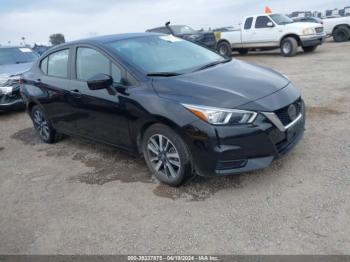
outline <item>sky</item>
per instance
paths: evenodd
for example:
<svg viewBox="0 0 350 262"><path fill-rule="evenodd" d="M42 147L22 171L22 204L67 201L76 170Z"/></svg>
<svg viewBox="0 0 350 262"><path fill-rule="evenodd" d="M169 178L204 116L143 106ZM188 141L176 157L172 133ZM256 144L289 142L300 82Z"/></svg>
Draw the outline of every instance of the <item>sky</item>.
<svg viewBox="0 0 350 262"><path fill-rule="evenodd" d="M306 10L315 11L323 11L327 9L340 8L350 5L350 0L0 0L0 44L5 45L10 41L13 46L21 43L21 38L25 36L25 42L31 44L35 43L48 44L49 35L53 33L63 33L67 41L99 35L132 32L143 32L149 28L161 26L168 20L173 24L186 24L196 29L209 27L234 26L245 16L264 12L264 6L268 6L276 13L289 13L293 11L302 11Z"/></svg>

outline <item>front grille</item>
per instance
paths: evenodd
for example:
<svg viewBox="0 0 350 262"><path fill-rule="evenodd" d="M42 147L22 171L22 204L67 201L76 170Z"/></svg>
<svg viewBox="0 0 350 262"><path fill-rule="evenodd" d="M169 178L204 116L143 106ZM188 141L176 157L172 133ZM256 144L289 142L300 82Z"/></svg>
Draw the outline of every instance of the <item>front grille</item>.
<svg viewBox="0 0 350 262"><path fill-rule="evenodd" d="M275 112L275 113L278 117L282 123L283 125L287 125L293 121L295 119L291 119L288 112L288 109L290 105L287 106L282 108L276 111ZM302 111L302 106L303 104L301 98L299 98L299 99L292 103L293 104L295 105L297 113L296 111L296 113L297 117Z"/></svg>
<svg viewBox="0 0 350 262"><path fill-rule="evenodd" d="M317 34L323 33L324 29L323 27L318 27L316 28L315 29L315 30Z"/></svg>
<svg viewBox="0 0 350 262"><path fill-rule="evenodd" d="M227 161L219 161L217 164L216 169L219 170L228 170L238 168L240 168L246 165L247 161L248 160L229 160Z"/></svg>

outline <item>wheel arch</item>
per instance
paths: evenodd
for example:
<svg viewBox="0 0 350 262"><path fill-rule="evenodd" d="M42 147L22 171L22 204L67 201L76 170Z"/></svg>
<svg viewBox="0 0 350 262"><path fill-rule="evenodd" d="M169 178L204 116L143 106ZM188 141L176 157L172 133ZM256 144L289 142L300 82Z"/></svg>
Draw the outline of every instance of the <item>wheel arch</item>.
<svg viewBox="0 0 350 262"><path fill-rule="evenodd" d="M218 46L218 45L224 42L225 42L231 46L232 49L231 43L227 40L228 39L223 38L221 39L217 42L217 48Z"/></svg>
<svg viewBox="0 0 350 262"><path fill-rule="evenodd" d="M341 27L345 27L349 29L350 31L350 24L339 24L335 26L332 31L332 36L334 34L335 30Z"/></svg>
<svg viewBox="0 0 350 262"><path fill-rule="evenodd" d="M151 126L155 124L162 124L167 126L173 129L176 133L182 137L183 136L180 126L171 120L163 116L158 115L154 115L153 118L146 122L142 124L136 136L136 142L138 153L142 154L142 140L146 130Z"/></svg>
<svg viewBox="0 0 350 262"><path fill-rule="evenodd" d="M289 34L283 35L280 40L279 43L280 47L282 42L285 38L290 37L295 38L298 44L298 46L301 46L302 44L300 37L296 34L295 33L291 33Z"/></svg>

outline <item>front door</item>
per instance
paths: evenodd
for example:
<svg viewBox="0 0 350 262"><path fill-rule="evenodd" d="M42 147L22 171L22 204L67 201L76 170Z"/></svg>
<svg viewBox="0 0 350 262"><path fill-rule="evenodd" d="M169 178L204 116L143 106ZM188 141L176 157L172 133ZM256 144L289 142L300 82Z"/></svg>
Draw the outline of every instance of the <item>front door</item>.
<svg viewBox="0 0 350 262"><path fill-rule="evenodd" d="M254 24L251 28L250 30L245 31L244 38L243 36L244 47L270 47L275 46L278 42L278 31L276 28L276 26L271 19L267 16L259 16L255 18Z"/></svg>
<svg viewBox="0 0 350 262"><path fill-rule="evenodd" d="M95 140L119 146L128 147L131 145L128 123L128 113L122 102L124 95L113 90L102 89L100 90L89 90L87 83L88 79L100 73L110 75L116 84L121 82L124 74L122 69L112 62L98 50L88 47L77 47L75 61L73 64L76 77L71 81L70 90L75 96L75 106L79 116L76 120L76 128L75 133L85 137L91 138Z"/></svg>

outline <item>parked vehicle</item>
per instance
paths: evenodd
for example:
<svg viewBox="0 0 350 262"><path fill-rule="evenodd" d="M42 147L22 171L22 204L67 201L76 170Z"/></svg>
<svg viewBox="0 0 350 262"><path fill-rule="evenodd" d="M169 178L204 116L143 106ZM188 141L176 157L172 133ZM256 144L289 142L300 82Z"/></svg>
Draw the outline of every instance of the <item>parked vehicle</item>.
<svg viewBox="0 0 350 262"><path fill-rule="evenodd" d="M143 154L148 167L159 180L171 186L178 186L194 173L204 176L218 176L246 172L266 167L276 158L286 153L298 143L304 133L304 103L299 92L288 78L270 69L236 60L227 59L208 49L171 35L141 33L99 37L61 45L53 48L42 57L31 70L23 75L22 95L39 136L44 142L53 143L58 133L82 137L122 148L138 154Z"/></svg>
<svg viewBox="0 0 350 262"><path fill-rule="evenodd" d="M323 24L323 20L317 17L296 17L298 18L293 18L293 21L296 22L309 22L314 23Z"/></svg>
<svg viewBox="0 0 350 262"><path fill-rule="evenodd" d="M20 75L24 72L30 69L33 64L39 57L29 48L25 47L0 47L0 111L4 111L15 110L24 108L24 104L21 98L19 90L20 86Z"/></svg>
<svg viewBox="0 0 350 262"><path fill-rule="evenodd" d="M186 25L170 25L170 22L167 22L164 27L160 27L151 29L149 29L145 32L154 32L159 33L170 34L178 37L195 43L211 49L216 50L216 40L214 32L210 31L198 31Z"/></svg>
<svg viewBox="0 0 350 262"><path fill-rule="evenodd" d="M326 34L329 35L333 36L334 41L337 42L341 42L348 41L350 38L350 17L340 17L338 18L334 18L324 19L323 21Z"/></svg>
<svg viewBox="0 0 350 262"><path fill-rule="evenodd" d="M232 51L237 51L241 54L246 54L250 50L268 50L280 48L282 55L288 57L296 55L299 45L306 52L313 52L317 47L317 46L322 44L325 38L323 26L313 23L295 23L287 16L279 14L264 14L246 17L241 25L241 29L229 32L222 32L219 41L218 39L217 49L219 53L225 56L231 55Z"/></svg>
<svg viewBox="0 0 350 262"><path fill-rule="evenodd" d="M231 26L226 26L228 27L222 27L213 29L214 32L223 32L234 31L235 29L235 28Z"/></svg>

